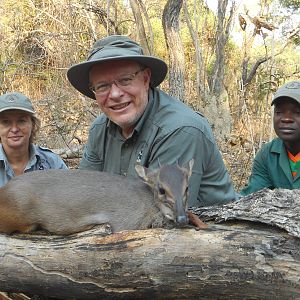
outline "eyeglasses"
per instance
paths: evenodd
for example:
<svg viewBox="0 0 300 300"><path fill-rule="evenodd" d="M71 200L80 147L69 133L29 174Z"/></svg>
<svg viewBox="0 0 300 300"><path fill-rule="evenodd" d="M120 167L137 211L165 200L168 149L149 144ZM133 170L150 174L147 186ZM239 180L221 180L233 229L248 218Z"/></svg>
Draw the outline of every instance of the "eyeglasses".
<svg viewBox="0 0 300 300"><path fill-rule="evenodd" d="M110 90L112 86L112 84L114 84L120 88L123 87L128 86L132 84L132 82L139 73L145 69L141 69L133 73L124 75L121 77L110 82L103 82L90 87L91 90L95 95L100 96L106 95Z"/></svg>

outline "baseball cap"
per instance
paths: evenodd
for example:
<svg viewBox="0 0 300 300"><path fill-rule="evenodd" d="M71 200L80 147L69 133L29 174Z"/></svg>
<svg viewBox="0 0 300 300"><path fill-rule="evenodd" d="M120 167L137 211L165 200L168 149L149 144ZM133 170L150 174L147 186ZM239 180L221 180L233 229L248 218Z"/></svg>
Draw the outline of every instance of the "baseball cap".
<svg viewBox="0 0 300 300"><path fill-rule="evenodd" d="M271 104L272 105L279 99L285 97L291 98L300 103L300 81L292 81L285 84L278 89L274 95L274 97Z"/></svg>
<svg viewBox="0 0 300 300"><path fill-rule="evenodd" d="M36 112L35 111L31 102L29 98L22 94L17 92L9 92L11 93L7 93L0 96L0 112L2 112L8 110L19 110L27 112L34 114Z"/></svg>

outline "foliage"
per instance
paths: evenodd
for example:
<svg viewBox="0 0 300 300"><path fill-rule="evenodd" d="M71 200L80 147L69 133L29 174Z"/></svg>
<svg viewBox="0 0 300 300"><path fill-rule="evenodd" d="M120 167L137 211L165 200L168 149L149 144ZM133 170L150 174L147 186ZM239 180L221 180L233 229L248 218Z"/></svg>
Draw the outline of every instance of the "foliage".
<svg viewBox="0 0 300 300"><path fill-rule="evenodd" d="M66 79L66 71L72 65L85 59L89 50L96 39L113 33L129 35L138 41L138 35L129 1L117 0L104 1L100 0L0 0L0 69L0 92L19 91L29 96L33 101L43 125L40 136L40 143L51 148L59 148L85 142L90 123L99 112L94 102L75 91ZM297 24L287 17L299 11L299 0L280 0L279 3L272 1L261 1L261 11L257 16L264 17L265 22L275 22L275 34L264 28L255 33L254 16L253 11L242 12L248 23L245 32L240 28L236 17L231 36L225 48L224 85L228 94L230 111L235 121L233 135L243 133L243 140L250 140L255 149L259 148L260 141L268 138L266 133L270 123L270 108L268 104L273 91L286 81L298 78L300 68L299 35ZM202 58L201 80L205 82L212 73L215 58L217 16L206 4L204 0L187 0L189 18L200 42ZM196 109L200 109L203 104L196 91L196 77L197 67L195 63L196 50L183 12L180 14L180 35L184 46L185 58L185 68L186 102ZM153 33L153 54L168 62L168 56L162 24L162 13L167 0L139 1L145 6L149 21L148 25L145 15L142 16L145 27L146 37L150 39L150 28ZM263 57L270 57L267 61L260 65L251 81L245 87L242 82L243 62L247 60L246 71L250 73L257 60ZM292 38L288 38L293 29L297 31ZM285 8L285 14L278 13L280 8ZM167 91L167 80L161 87ZM245 119L245 111L250 118ZM236 40L236 36L243 37Z"/></svg>
<svg viewBox="0 0 300 300"><path fill-rule="evenodd" d="M298 0L279 0L279 3L284 7L292 11L299 11L300 7L300 1Z"/></svg>

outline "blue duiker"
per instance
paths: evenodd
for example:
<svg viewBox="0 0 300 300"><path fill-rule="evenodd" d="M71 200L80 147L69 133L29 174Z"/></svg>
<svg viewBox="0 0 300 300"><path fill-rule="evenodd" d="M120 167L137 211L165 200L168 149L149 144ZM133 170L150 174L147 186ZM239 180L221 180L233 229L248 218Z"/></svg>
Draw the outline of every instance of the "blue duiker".
<svg viewBox="0 0 300 300"><path fill-rule="evenodd" d="M104 172L81 170L47 170L30 172L15 177L0 189L0 232L9 234L15 232L30 232L38 229L42 229L53 234L66 235L87 230L98 224L109 223L113 232L128 230L144 229L158 227L167 227L188 224L188 218L187 210L188 180L192 173L193 159L186 166L172 165L163 165L157 170L151 171L137 164L136 171L141 178L131 178Z"/></svg>

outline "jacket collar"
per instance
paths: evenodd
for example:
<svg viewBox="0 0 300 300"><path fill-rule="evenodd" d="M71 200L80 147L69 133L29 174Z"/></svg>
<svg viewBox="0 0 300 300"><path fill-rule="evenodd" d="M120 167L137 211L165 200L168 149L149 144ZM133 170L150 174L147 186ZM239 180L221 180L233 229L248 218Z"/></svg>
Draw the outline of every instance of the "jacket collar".
<svg viewBox="0 0 300 300"><path fill-rule="evenodd" d="M282 140L278 138L275 138L273 141L271 148L271 152L280 154L285 153L286 155L286 149L284 144Z"/></svg>
<svg viewBox="0 0 300 300"><path fill-rule="evenodd" d="M34 144L30 144L30 154L29 161L31 162L36 157L38 160L40 157L40 156L36 149L35 145ZM3 148L3 146L0 142L0 161L7 162L7 157Z"/></svg>
<svg viewBox="0 0 300 300"><path fill-rule="evenodd" d="M279 164L288 180L292 183L293 183L293 181L299 177L299 175L294 179L291 172L289 160L286 148L282 140L278 138L276 138L275 140L274 138L271 148L271 152L279 154Z"/></svg>

